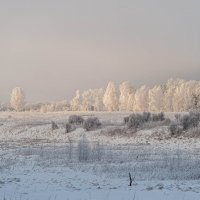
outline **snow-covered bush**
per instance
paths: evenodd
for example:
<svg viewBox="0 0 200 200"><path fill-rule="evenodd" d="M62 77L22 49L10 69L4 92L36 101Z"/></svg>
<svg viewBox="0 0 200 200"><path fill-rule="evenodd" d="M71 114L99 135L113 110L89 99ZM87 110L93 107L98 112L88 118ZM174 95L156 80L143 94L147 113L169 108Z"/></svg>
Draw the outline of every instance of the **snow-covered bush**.
<svg viewBox="0 0 200 200"><path fill-rule="evenodd" d="M152 114L152 121L164 121L165 119L164 113L163 112L156 114Z"/></svg>
<svg viewBox="0 0 200 200"><path fill-rule="evenodd" d="M143 121L146 122L151 121L151 113L149 112L143 112Z"/></svg>
<svg viewBox="0 0 200 200"><path fill-rule="evenodd" d="M174 122L170 124L169 129L171 136L177 136L181 134L183 130L183 128L179 123L175 122Z"/></svg>
<svg viewBox="0 0 200 200"><path fill-rule="evenodd" d="M190 125L190 119L189 115L185 115L181 117L180 122L184 130L185 130L189 129Z"/></svg>
<svg viewBox="0 0 200 200"><path fill-rule="evenodd" d="M174 115L177 122L180 122L181 116L181 115L177 113L177 114Z"/></svg>
<svg viewBox="0 0 200 200"><path fill-rule="evenodd" d="M143 112L143 114L132 114L127 118L126 116L124 119L125 124L127 124L128 128L131 129L135 129L135 130L139 128L153 128L157 126L169 125L169 119L165 119L164 114L165 113L152 114L149 112Z"/></svg>
<svg viewBox="0 0 200 200"><path fill-rule="evenodd" d="M142 115L140 114L131 114L129 117L128 123L127 124L128 128L136 129L140 127L139 126L143 123L144 123L144 120Z"/></svg>
<svg viewBox="0 0 200 200"><path fill-rule="evenodd" d="M53 121L51 123L52 132L53 131L59 128L57 124Z"/></svg>
<svg viewBox="0 0 200 200"><path fill-rule="evenodd" d="M71 124L77 124L78 125L83 124L84 120L81 116L76 115L72 115L70 116L69 117L68 123L69 122Z"/></svg>
<svg viewBox="0 0 200 200"><path fill-rule="evenodd" d="M91 148L89 142L84 135L79 141L78 146L78 160L82 162L87 161L89 160L91 152Z"/></svg>
<svg viewBox="0 0 200 200"><path fill-rule="evenodd" d="M200 113L198 112L190 112L189 115L190 117L191 127L197 127L199 125L200 119Z"/></svg>
<svg viewBox="0 0 200 200"><path fill-rule="evenodd" d="M170 132L172 136L177 135L179 135L183 133L183 131L184 131L186 135L198 135L199 129L198 127L200 122L200 113L196 112L190 112L189 114L181 116L182 115L178 114L175 115L176 121L170 124L169 129Z"/></svg>
<svg viewBox="0 0 200 200"><path fill-rule="evenodd" d="M101 125L101 124L98 118L96 117L90 117L92 118L88 118L87 121L86 119L83 125L84 129L87 131L94 130L100 127Z"/></svg>
<svg viewBox="0 0 200 200"><path fill-rule="evenodd" d="M96 144L95 142L92 146L90 143L87 139L85 135L79 140L78 144L78 148L77 155L78 159L80 162L93 161L101 161L104 154L104 148L102 144L98 141Z"/></svg>
<svg viewBox="0 0 200 200"><path fill-rule="evenodd" d="M65 133L68 133L72 131L72 125L68 123L65 125Z"/></svg>
<svg viewBox="0 0 200 200"><path fill-rule="evenodd" d="M185 115L180 118L180 123L182 126L184 130L189 130L187 129L193 128L198 126L200 121L200 113L191 112L187 115Z"/></svg>
<svg viewBox="0 0 200 200"><path fill-rule="evenodd" d="M124 117L124 123L127 124L129 120L129 115L128 117Z"/></svg>

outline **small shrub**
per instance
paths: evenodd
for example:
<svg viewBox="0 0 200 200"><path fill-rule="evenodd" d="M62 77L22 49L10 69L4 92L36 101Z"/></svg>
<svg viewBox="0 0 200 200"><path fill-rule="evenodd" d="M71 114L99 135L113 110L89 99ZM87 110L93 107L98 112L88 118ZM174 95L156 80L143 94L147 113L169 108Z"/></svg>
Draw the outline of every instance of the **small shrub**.
<svg viewBox="0 0 200 200"><path fill-rule="evenodd" d="M129 120L129 115L128 117L124 117L124 123L127 124Z"/></svg>
<svg viewBox="0 0 200 200"><path fill-rule="evenodd" d="M67 123L65 126L65 133L68 133L72 131L72 127L71 124Z"/></svg>
<svg viewBox="0 0 200 200"><path fill-rule="evenodd" d="M196 113L192 112L190 113L188 114L190 115L185 115L180 118L180 122L183 127L184 130L189 130L187 129L193 128L198 126L200 121L200 113Z"/></svg>
<svg viewBox="0 0 200 200"><path fill-rule="evenodd" d="M57 129L59 129L58 125L53 121L51 123L52 132L53 131Z"/></svg>
<svg viewBox="0 0 200 200"><path fill-rule="evenodd" d="M169 130L171 134L171 136L177 136L181 134L183 130L183 128L180 124L173 122L175 123L171 123L169 127Z"/></svg>
<svg viewBox="0 0 200 200"><path fill-rule="evenodd" d="M69 120L68 120L70 124L74 124L78 125L83 124L84 120L81 116L75 115L71 115L70 117L69 115Z"/></svg>
<svg viewBox="0 0 200 200"><path fill-rule="evenodd" d="M196 112L190 112L189 114L181 116L180 114L176 114L175 117L176 118L176 122L174 122L169 126L169 130L172 136L177 135L179 135L183 133L184 130L185 134L186 135L191 136L195 136L199 135L200 131L199 130L200 115L200 113Z"/></svg>
<svg viewBox="0 0 200 200"><path fill-rule="evenodd" d="M129 119L127 124L129 129L130 128L131 128L136 130L138 127L139 129L139 127L143 122L143 120L142 115L138 114L133 114L129 116Z"/></svg>
<svg viewBox="0 0 200 200"><path fill-rule="evenodd" d="M84 123L83 126L86 131L94 130L100 127L101 125L101 124L98 118L96 117L90 117L92 118L88 118Z"/></svg>
<svg viewBox="0 0 200 200"><path fill-rule="evenodd" d="M181 116L180 114L176 114L174 115L177 122L180 122Z"/></svg>
<svg viewBox="0 0 200 200"><path fill-rule="evenodd" d="M161 113L155 114L152 115L152 121L164 121L165 119L164 113L162 111Z"/></svg>
<svg viewBox="0 0 200 200"><path fill-rule="evenodd" d="M185 130L189 129L190 125L190 119L189 115L185 115L181 117L180 122L184 130Z"/></svg>
<svg viewBox="0 0 200 200"><path fill-rule="evenodd" d="M150 121L151 121L151 113L149 112L144 112L143 115L143 121L147 122Z"/></svg>
<svg viewBox="0 0 200 200"><path fill-rule="evenodd" d="M126 123L129 129L134 129L136 132L138 128L142 128L153 127L167 125L170 123L170 120L165 118L164 113L152 114L149 112L143 112L143 114L131 114L128 119L126 118L124 118L124 122L126 119L127 123Z"/></svg>
<svg viewBox="0 0 200 200"><path fill-rule="evenodd" d="M194 117L198 119L199 121L200 119L200 112L190 112L189 115Z"/></svg>
<svg viewBox="0 0 200 200"><path fill-rule="evenodd" d="M190 127L197 127L199 125L200 119L200 113L195 112L191 112L189 113L190 119Z"/></svg>

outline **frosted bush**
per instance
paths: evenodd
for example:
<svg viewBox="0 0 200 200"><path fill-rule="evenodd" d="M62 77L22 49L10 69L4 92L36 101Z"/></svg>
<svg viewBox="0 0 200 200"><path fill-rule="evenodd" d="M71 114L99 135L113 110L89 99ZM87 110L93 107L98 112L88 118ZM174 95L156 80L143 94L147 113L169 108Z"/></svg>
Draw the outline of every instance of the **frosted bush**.
<svg viewBox="0 0 200 200"><path fill-rule="evenodd" d="M65 133L68 133L72 131L72 127L71 124L67 123L65 126Z"/></svg>
<svg viewBox="0 0 200 200"><path fill-rule="evenodd" d="M81 116L75 115L71 115L70 117L69 115L69 120L68 120L70 124L77 124L78 125L83 124L84 120Z"/></svg>
<svg viewBox="0 0 200 200"><path fill-rule="evenodd" d="M135 129L139 128L139 127L143 122L143 120L142 115L138 114L133 114L129 116L129 119L127 124L128 126L128 128L132 128Z"/></svg>
<svg viewBox="0 0 200 200"><path fill-rule="evenodd" d="M53 121L51 123L52 131L53 131L59 128L57 124Z"/></svg>
<svg viewBox="0 0 200 200"><path fill-rule="evenodd" d="M169 129L170 132L172 136L177 135L179 135L183 133L183 131L184 131L186 135L199 135L199 127L200 117L200 113L196 112L190 112L189 114L181 116L182 115L177 114L175 115L176 121L170 124Z"/></svg>
<svg viewBox="0 0 200 200"><path fill-rule="evenodd" d="M181 134L183 130L183 127L178 123L173 122L173 123L170 124L169 129L169 130L171 134L171 136L177 136Z"/></svg>
<svg viewBox="0 0 200 200"><path fill-rule="evenodd" d="M84 135L79 142L78 145L78 160L83 162L84 161L88 161L90 157L91 152L91 148L88 141Z"/></svg>
<svg viewBox="0 0 200 200"><path fill-rule="evenodd" d="M101 124L98 118L96 117L90 117L92 118L88 118L84 123L83 126L86 131L94 130L100 127L101 125Z"/></svg>
<svg viewBox="0 0 200 200"><path fill-rule="evenodd" d="M150 121L151 121L151 113L149 112L144 112L143 115L143 121L147 122Z"/></svg>
<svg viewBox="0 0 200 200"><path fill-rule="evenodd" d="M181 116L180 114L176 114L174 115L177 122L180 122Z"/></svg>
<svg viewBox="0 0 200 200"><path fill-rule="evenodd" d="M128 128L131 128L136 129L141 127L145 127L144 123L145 124L150 124L151 122L164 122L162 121L166 120L164 116L164 113L152 114L149 112L145 112L142 114L131 114L128 118L124 118L124 122L127 124ZM155 124L157 123L154 123L154 127L157 125ZM160 123L157 124L158 125L160 125Z"/></svg>
<svg viewBox="0 0 200 200"><path fill-rule="evenodd" d="M129 115L128 117L124 117L124 123L127 124L129 120Z"/></svg>
<svg viewBox="0 0 200 200"><path fill-rule="evenodd" d="M190 115L185 115L180 118L180 123L182 126L184 130L189 130L187 129L193 128L198 126L200 121L200 113L196 113L192 112L190 113L188 114Z"/></svg>
<svg viewBox="0 0 200 200"><path fill-rule="evenodd" d="M165 119L164 113L162 111L161 113L155 114L152 115L152 121L164 121Z"/></svg>

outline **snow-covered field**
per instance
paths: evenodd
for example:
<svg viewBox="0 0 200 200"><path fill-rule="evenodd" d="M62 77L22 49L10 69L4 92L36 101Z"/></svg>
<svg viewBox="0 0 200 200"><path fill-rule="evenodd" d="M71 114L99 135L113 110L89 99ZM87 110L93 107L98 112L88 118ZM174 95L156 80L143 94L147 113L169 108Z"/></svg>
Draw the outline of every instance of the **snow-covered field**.
<svg viewBox="0 0 200 200"><path fill-rule="evenodd" d="M132 134L124 134L125 126L122 119L130 113L104 113L84 112L75 114L82 115L85 119L91 116L95 116L99 118L103 126L98 130L86 132L82 127L78 127L73 131L69 133L65 133L65 124L72 113L49 113L45 114L35 113L0 113L0 199L5 200L69 200L94 200L98 199L133 200L181 199L200 199L200 139L196 138L170 138L166 125L142 130ZM80 142L85 138L87 142L87 160L80 160ZM58 125L59 129L51 131L51 121L55 121ZM129 171L134 179L133 185L129 187ZM174 118L173 113L165 114L170 118Z"/></svg>

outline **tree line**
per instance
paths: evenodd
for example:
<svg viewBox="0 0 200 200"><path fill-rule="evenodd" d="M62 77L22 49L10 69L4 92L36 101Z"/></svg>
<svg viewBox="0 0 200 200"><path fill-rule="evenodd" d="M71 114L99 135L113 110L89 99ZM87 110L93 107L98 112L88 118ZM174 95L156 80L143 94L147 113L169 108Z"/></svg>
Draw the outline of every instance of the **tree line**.
<svg viewBox="0 0 200 200"><path fill-rule="evenodd" d="M69 102L65 100L59 102L49 103L40 103L30 104L26 103L25 99L25 95L23 89L19 87L14 88L11 93L10 104L0 104L0 111L38 111L42 112L65 111L108 111L112 112L117 111L127 112L125 111L138 112L150 111L153 112L181 112L194 110L198 110L200 107L200 81L190 80L189 81L181 79L170 79L164 84L160 85L156 85L152 87L145 85L137 88L132 85L126 81L122 83L117 87L114 82L110 81L106 88L91 89L81 92L77 90L75 95Z"/></svg>

